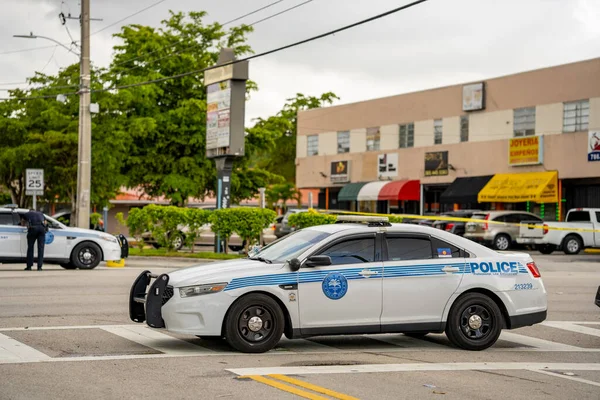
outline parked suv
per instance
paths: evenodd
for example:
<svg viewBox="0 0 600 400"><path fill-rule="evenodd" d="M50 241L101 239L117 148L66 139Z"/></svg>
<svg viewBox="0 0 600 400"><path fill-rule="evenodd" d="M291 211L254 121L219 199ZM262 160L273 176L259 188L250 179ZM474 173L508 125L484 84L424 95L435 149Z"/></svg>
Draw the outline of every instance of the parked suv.
<svg viewBox="0 0 600 400"><path fill-rule="evenodd" d="M439 229L455 234L459 236L464 236L465 230L466 222L460 221L451 221L437 220L433 222L433 227ZM449 217L467 218L471 218L473 214L478 213L482 213L482 210L457 210L455 211L447 212L442 214L442 216Z"/></svg>
<svg viewBox="0 0 600 400"><path fill-rule="evenodd" d="M464 237L483 244L490 245L497 250L508 250L515 244L520 232L520 226L511 224L530 223L543 223L542 219L536 215L528 212L518 211L488 211L490 212L474 213L471 218L481 220L492 221L497 222L492 224L476 222L468 222L466 225L466 231Z"/></svg>

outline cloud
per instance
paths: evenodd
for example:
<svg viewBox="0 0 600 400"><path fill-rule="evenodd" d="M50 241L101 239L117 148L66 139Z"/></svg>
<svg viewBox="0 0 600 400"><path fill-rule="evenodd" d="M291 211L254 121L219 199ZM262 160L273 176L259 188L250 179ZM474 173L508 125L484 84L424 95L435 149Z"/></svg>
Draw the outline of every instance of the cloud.
<svg viewBox="0 0 600 400"><path fill-rule="evenodd" d="M286 99L300 92L310 96L333 90L345 103L493 77L600 56L597 45L600 41L600 2L592 0L451 0L431 0L418 6L347 31L250 62L250 73L260 89L247 104L247 121L259 116L265 117L278 111ZM398 0L381 0L365 2L342 0L315 0L290 12L257 25L248 40L257 53L322 33L399 6ZM52 44L48 41L13 39L12 34L33 32L67 42L69 38L58 18L61 7L60 0L3 0L3 7L11 12L3 14L0 29L0 52ZM186 12L205 7L208 13L207 22L226 21L271 3L272 0L253 1L233 0L209 3L190 0L167 1L124 22L157 26L167 17L169 9ZM46 64L52 53L52 48L0 56L0 82L22 81ZM105 19L92 24L92 32L152 4L146 0L104 0L92 2L92 16ZM121 28L115 26L92 36L92 61L98 65L107 65L110 61L113 46L119 42L111 36ZM304 0L287 0L239 22L250 23L300 3ZM59 65L65 66L78 60L63 49L58 49L54 57ZM79 15L77 0L63 0L62 9ZM79 38L79 23L69 20L68 25L75 37ZM45 72L56 72L57 66L51 61Z"/></svg>

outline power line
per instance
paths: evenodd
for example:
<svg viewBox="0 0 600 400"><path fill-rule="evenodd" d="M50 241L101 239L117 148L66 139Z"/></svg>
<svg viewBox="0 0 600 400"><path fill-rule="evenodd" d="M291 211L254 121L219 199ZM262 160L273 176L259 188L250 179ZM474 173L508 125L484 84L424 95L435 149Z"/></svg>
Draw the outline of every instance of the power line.
<svg viewBox="0 0 600 400"><path fill-rule="evenodd" d="M89 36L91 36L103 31L124 21L143 12L152 8L166 1L167 0L160 0L140 10L121 19L98 30L94 32Z"/></svg>
<svg viewBox="0 0 600 400"><path fill-rule="evenodd" d="M25 52L43 49L53 48L54 46L55 45L51 45L47 46L42 46L31 48L16 50L12 50L8 51L0 52L0 55L12 54Z"/></svg>
<svg viewBox="0 0 600 400"><path fill-rule="evenodd" d="M255 10L235 18L222 24L223 27L227 25L249 16L266 9L271 7L286 0L277 0L267 5ZM164 49L165 47L161 47L161 48L145 54L114 64L113 67L119 66L130 62L144 58L148 56L156 53ZM173 47L183 42L183 40L179 41L166 47ZM194 38L194 39L198 38L200 35Z"/></svg>
<svg viewBox="0 0 600 400"><path fill-rule="evenodd" d="M427 1L429 0L418 0L411 3L354 23L331 31L277 48L260 53L240 59L213 66L187 72L157 79L130 84L111 87L100 89L91 90L92 93L96 93L141 86L171 80L202 73L206 71L262 57L317 40L364 24L396 13ZM48 98L53 96L35 96L27 98L21 98L18 100L25 100L41 98ZM68 93L64 96L75 95L78 93ZM0 99L1 100L9 100L7 99Z"/></svg>
<svg viewBox="0 0 600 400"><path fill-rule="evenodd" d="M172 53L162 57L152 60L148 62L143 65L137 65L124 70L119 72L122 74L134 69L147 66L148 64L152 64L165 59L181 54L198 47L202 45L199 44L195 44L191 46L177 52ZM307 4L315 0L306 0L304 2L288 8L277 13L266 17L252 23L247 26L251 27L288 12ZM229 36L231 33L228 33L223 36L223 38ZM236 20L241 18L239 16ZM278 1L284 1L280 0Z"/></svg>

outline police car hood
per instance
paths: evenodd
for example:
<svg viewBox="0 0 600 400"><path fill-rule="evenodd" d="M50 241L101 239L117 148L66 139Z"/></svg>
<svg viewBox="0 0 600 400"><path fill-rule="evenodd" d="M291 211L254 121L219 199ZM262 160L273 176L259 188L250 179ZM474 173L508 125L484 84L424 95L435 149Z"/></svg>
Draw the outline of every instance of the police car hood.
<svg viewBox="0 0 600 400"><path fill-rule="evenodd" d="M60 232L63 232L69 234L73 234L73 236L82 237L94 237L98 238L102 235L108 235L107 233L88 229L73 227L66 227L68 228L61 229Z"/></svg>
<svg viewBox="0 0 600 400"><path fill-rule="evenodd" d="M232 260L184 268L168 273L169 279L169 285L176 287L188 286L198 284L230 282L233 278L252 276L282 272L283 263L277 263L269 264L256 260L251 260L246 258L239 260Z"/></svg>

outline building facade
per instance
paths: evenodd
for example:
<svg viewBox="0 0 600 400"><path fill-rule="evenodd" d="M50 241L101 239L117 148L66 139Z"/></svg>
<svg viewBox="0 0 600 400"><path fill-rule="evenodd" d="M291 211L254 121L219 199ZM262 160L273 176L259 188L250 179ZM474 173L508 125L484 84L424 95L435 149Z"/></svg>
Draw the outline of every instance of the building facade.
<svg viewBox="0 0 600 400"><path fill-rule="evenodd" d="M299 112L298 119L297 156L297 187L304 189L319 189L320 208L401 213L433 213L461 208L530 210L549 220L559 219L571 207L600 207L600 58L507 76L367 101Z"/></svg>

